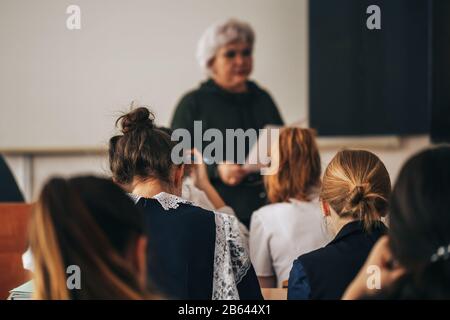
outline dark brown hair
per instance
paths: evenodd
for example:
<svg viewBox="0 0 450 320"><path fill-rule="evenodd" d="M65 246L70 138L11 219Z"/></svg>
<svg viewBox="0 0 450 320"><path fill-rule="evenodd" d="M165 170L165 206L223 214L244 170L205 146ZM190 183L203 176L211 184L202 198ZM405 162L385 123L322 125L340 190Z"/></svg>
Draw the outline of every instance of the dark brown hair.
<svg viewBox="0 0 450 320"><path fill-rule="evenodd" d="M359 150L344 150L337 153L326 169L324 174L320 196L321 200L325 201L334 209L336 213L342 217L350 217L363 221L367 230L370 230L379 220L379 218L386 215L388 208L388 201L391 191L391 184L389 175L384 165L378 157L369 151Z"/></svg>
<svg viewBox="0 0 450 320"><path fill-rule="evenodd" d="M113 181L92 177L79 177L67 180L55 177L45 184L31 217L29 235L35 268L34 276L35 290L35 297L39 299L140 299L148 297L146 291L139 282L136 272L128 260L129 251L133 249L139 236L145 235L144 215ZM67 266L77 265L81 271L81 289L68 290L66 276Z"/></svg>
<svg viewBox="0 0 450 320"><path fill-rule="evenodd" d="M391 296L387 295L387 298L417 299L450 299L450 254L446 254L435 261L432 258L437 252L440 247L448 248L450 244L450 146L441 146L424 150L410 158L404 165L395 184L391 199L389 242L394 257L407 271L405 277L392 286Z"/></svg>
<svg viewBox="0 0 450 320"><path fill-rule="evenodd" d="M166 183L170 183L172 170L174 165L171 159L171 151L175 144L171 139L170 135L166 131L154 126L154 116L146 107L140 107L118 118L115 125L120 128L122 135L114 136L110 139L109 148L109 158L110 168L114 179L118 184L127 185L132 182L134 177L146 178L154 178Z"/></svg>
<svg viewBox="0 0 450 320"><path fill-rule="evenodd" d="M315 134L312 129L308 129L291 127L282 130L279 137L278 157L279 164L279 168L276 174L265 176L265 184L269 201L273 203L287 201L291 198L307 201L309 200L312 189L320 186L321 165L319 152L315 140Z"/></svg>

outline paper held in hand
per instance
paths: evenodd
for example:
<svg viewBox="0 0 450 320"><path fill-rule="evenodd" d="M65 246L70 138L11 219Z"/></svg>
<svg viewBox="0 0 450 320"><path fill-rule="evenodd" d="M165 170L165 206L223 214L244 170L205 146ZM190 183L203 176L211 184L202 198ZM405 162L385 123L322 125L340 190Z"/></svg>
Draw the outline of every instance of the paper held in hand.
<svg viewBox="0 0 450 320"><path fill-rule="evenodd" d="M263 168L271 167L272 156L272 150L277 147L278 143L279 134L280 130L285 127L273 125L266 125L263 129L259 130L259 134L257 142L252 146L250 151L247 157L246 162L242 167L247 173L253 173L259 171ZM288 127L307 127L307 123L306 119L302 119L287 126Z"/></svg>

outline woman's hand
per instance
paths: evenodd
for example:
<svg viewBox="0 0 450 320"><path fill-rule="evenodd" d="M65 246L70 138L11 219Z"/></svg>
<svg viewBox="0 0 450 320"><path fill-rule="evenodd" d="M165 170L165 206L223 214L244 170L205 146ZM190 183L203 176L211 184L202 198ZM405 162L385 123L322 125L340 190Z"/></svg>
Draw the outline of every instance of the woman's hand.
<svg viewBox="0 0 450 320"><path fill-rule="evenodd" d="M204 189L210 185L210 181L208 175L206 165L203 160L202 154L196 149L194 148L188 152L188 156L194 155L192 156L194 156L196 160L190 167L189 175L193 181L194 185L198 188L203 190Z"/></svg>
<svg viewBox="0 0 450 320"><path fill-rule="evenodd" d="M225 163L221 164L220 163L217 167L219 175L222 181L227 185L231 186L235 186L239 184L243 179L246 175L246 171L241 166L237 164Z"/></svg>
<svg viewBox="0 0 450 320"><path fill-rule="evenodd" d="M398 279L405 274L405 270L403 267L393 264L393 257L389 245L389 241L387 236L383 236L374 246L369 256L364 265L356 277L348 287L342 298L344 300L352 300L357 299L377 293L381 289L388 287L394 283ZM378 282L381 286L373 288L373 284ZM377 280L376 277L380 277Z"/></svg>
<svg viewBox="0 0 450 320"><path fill-rule="evenodd" d="M204 162L202 155L198 150L194 148L189 152L189 156L193 155L196 161L194 161L195 164L190 165L190 172L189 174L195 186L196 187L204 192L209 201L211 202L214 207L214 209L218 209L224 207L225 203L217 191L214 187L210 182L207 171L206 165Z"/></svg>

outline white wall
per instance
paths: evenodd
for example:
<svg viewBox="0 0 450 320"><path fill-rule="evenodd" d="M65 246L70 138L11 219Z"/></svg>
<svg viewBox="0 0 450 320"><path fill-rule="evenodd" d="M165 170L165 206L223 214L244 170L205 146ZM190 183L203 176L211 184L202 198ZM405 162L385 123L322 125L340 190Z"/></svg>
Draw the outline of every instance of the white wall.
<svg viewBox="0 0 450 320"><path fill-rule="evenodd" d="M31 201L36 198L43 184L52 176L58 175L67 177L82 174L91 174L105 176L110 176L106 156L94 155L73 155L59 156L52 155L48 156L36 156L30 159L28 156L6 156L5 158L17 180L19 187L22 191L27 201Z"/></svg>
<svg viewBox="0 0 450 320"><path fill-rule="evenodd" d="M0 150L40 150L96 148L104 146L114 129L114 121L121 111L126 111L132 99L151 107L161 125L169 124L174 106L185 92L197 86L204 77L195 59L196 45L201 34L212 23L232 17L248 21L256 31L254 79L273 94L285 119L289 122L305 116L307 101L307 0L300 0L82 0L0 0ZM81 30L66 29L66 9L72 3L81 8Z"/></svg>

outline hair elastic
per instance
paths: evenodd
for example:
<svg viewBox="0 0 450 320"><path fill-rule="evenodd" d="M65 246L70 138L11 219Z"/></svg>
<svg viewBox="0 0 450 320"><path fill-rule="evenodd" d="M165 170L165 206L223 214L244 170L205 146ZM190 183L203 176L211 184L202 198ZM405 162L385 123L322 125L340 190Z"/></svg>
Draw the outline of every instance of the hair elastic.
<svg viewBox="0 0 450 320"><path fill-rule="evenodd" d="M438 248L436 252L432 255L430 260L431 260L432 263L436 262L440 260L447 260L450 256L450 244L447 246L442 246Z"/></svg>

